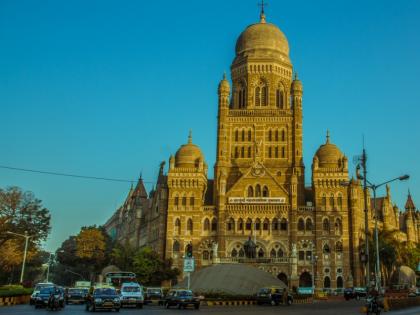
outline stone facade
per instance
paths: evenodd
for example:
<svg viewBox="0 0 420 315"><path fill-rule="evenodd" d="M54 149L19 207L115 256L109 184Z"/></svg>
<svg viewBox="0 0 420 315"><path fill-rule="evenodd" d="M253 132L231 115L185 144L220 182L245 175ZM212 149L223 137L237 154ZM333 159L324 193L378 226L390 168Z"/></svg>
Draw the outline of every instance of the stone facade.
<svg viewBox="0 0 420 315"><path fill-rule="evenodd" d="M164 175L164 164L162 162L156 188L151 192L147 202L141 202L142 210L137 232L122 228L129 239L132 233L139 235L138 246L151 246L165 258L172 258L175 266L181 268L187 245L191 243L198 268L212 264L233 263L245 263L254 265L277 276L290 286L310 287L314 273L316 288L332 288L364 285L364 266L360 259L364 244L364 197L361 181L350 179L347 158L331 141L328 133L324 144L320 146L312 160L312 187L305 187L305 166L303 162L303 136L302 132L303 86L292 66L287 39L278 27L266 22L262 12L260 22L247 27L238 38L236 45L236 55L231 67L232 88L225 75L218 86L218 116L216 162L214 169L214 180L208 178L208 167L200 148L193 143L191 133L187 142L169 160L168 173ZM377 199L376 205L379 212L380 228L400 229L410 241L419 242L420 216L412 201L402 215L392 202L388 186L386 196ZM374 220L373 201L369 209L369 228L373 228ZM254 252L244 247L246 240L255 245ZM124 214L127 209L125 205L117 211Z"/></svg>

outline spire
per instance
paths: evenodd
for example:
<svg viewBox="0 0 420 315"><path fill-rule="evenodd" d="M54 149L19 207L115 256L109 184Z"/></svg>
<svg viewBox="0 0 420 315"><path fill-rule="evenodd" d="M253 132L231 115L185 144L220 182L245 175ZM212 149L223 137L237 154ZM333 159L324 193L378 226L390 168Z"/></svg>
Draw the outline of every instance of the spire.
<svg viewBox="0 0 420 315"><path fill-rule="evenodd" d="M298 80L298 74L296 71L294 74L294 80Z"/></svg>
<svg viewBox="0 0 420 315"><path fill-rule="evenodd" d="M265 0L262 0L260 4L258 5L261 6L260 19L260 23L261 23L265 24L266 22L266 18L264 10L264 7L268 5L263 1Z"/></svg>
<svg viewBox="0 0 420 315"><path fill-rule="evenodd" d="M227 80L226 71L224 71L223 76L223 80Z"/></svg>
<svg viewBox="0 0 420 315"><path fill-rule="evenodd" d="M408 190L408 195L407 200L405 205L405 209L408 211L413 210L413 211L415 210L415 206L413 201L412 198L410 190Z"/></svg>
<svg viewBox="0 0 420 315"><path fill-rule="evenodd" d="M330 134L329 130L327 130L326 139L326 144L330 144Z"/></svg>
<svg viewBox="0 0 420 315"><path fill-rule="evenodd" d="M188 144L192 144L192 131L190 128L188 139Z"/></svg>

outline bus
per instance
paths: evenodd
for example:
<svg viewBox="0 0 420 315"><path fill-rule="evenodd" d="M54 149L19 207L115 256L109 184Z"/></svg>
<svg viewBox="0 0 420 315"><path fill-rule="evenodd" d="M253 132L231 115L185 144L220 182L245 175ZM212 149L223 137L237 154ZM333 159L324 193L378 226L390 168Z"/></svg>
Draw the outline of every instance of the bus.
<svg viewBox="0 0 420 315"><path fill-rule="evenodd" d="M120 271L122 272L110 272L106 273L105 278L106 283L110 284L116 288L120 288L123 283L130 282L136 282L136 274L132 272L126 272Z"/></svg>

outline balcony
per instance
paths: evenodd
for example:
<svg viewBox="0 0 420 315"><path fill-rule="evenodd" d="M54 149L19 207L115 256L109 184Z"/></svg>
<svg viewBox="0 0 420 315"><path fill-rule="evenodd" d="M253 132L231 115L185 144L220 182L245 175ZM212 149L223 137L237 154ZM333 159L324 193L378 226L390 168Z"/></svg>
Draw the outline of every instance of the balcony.
<svg viewBox="0 0 420 315"><path fill-rule="evenodd" d="M226 210L231 213L236 212L248 212L265 213L269 212L277 214L278 213L288 212L291 206L287 205L271 204L229 204L227 205L226 206Z"/></svg>
<svg viewBox="0 0 420 315"><path fill-rule="evenodd" d="M276 109L233 109L229 110L229 116L234 117L247 117L262 116L271 117L275 116L280 117L289 116L291 117L293 113L292 110Z"/></svg>
<svg viewBox="0 0 420 315"><path fill-rule="evenodd" d="M288 257L276 258L254 258L234 257L226 257L224 258L220 258L219 261L220 264L245 263L243 264L287 264L289 263L289 259Z"/></svg>

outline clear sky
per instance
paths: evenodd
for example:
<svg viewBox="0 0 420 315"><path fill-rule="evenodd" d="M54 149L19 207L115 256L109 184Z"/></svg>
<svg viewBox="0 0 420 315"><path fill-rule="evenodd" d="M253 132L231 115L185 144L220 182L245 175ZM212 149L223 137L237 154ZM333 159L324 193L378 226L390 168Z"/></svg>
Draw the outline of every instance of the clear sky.
<svg viewBox="0 0 420 315"><path fill-rule="evenodd" d="M187 140L188 130L193 129L193 142L201 146L211 171L215 161L217 98L217 85L224 71L228 71L233 58L235 42L241 31L248 25L258 21L257 0L167 1L59 1L28 1L0 0L0 165L96 176L135 179L142 173L150 189L156 178L160 162L169 158ZM285 1L271 0L266 10L267 20L279 26L288 38L291 49L291 59L304 85L304 153L306 168L306 181L310 183L310 170L313 156L320 144L324 143L326 130L331 130L331 139L348 157L353 172L352 157L361 153L363 133L369 158L369 178L376 184L408 172L411 176L409 182L394 183L391 188L393 200L403 208L409 187L415 202L420 205L420 172L418 159L420 152L420 0ZM51 211L53 229L45 248L53 250L70 235L78 232L82 225L103 224L126 197L130 184L49 176L0 169L0 187L15 185L34 192Z"/></svg>

